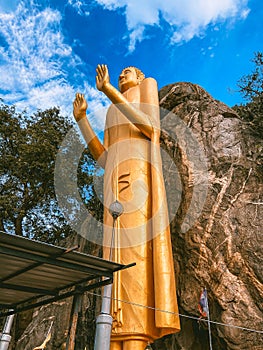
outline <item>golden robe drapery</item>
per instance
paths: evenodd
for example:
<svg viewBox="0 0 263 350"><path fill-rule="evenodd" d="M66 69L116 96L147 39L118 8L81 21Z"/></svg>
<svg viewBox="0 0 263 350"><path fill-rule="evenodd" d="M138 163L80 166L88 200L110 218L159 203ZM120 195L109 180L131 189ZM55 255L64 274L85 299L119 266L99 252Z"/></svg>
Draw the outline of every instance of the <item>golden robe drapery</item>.
<svg viewBox="0 0 263 350"><path fill-rule="evenodd" d="M124 94L128 101L134 104L135 108L139 108L151 118L150 122L153 126L153 131L150 139L141 132L140 128L131 123L114 104L110 107L107 116L104 137L104 146L107 151L107 157L104 178L104 258L109 258L109 249L111 238L113 220L108 210L110 204L116 200L120 201L124 207L124 213L117 219L115 239L113 253L113 260L123 264L136 262L136 266L116 273L114 277L112 309L113 320L112 341L120 341L134 339L150 341L170 333L174 333L180 330L170 232L169 227L167 207L162 170L159 141L160 132L159 123L159 109L158 105L142 103L143 84L149 84L148 78L143 81L141 85L130 89ZM158 100L158 96L151 96L151 99Z"/></svg>

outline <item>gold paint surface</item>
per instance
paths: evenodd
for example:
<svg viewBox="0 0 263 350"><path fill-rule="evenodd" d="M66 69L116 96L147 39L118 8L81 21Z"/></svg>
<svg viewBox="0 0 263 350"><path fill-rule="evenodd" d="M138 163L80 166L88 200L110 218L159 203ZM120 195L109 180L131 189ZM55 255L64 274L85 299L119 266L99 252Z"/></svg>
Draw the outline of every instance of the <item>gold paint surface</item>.
<svg viewBox="0 0 263 350"><path fill-rule="evenodd" d="M149 341L180 330L176 292L174 269L166 198L162 170L159 141L160 129L158 92L156 80L149 78L136 80L136 73L133 67L129 67L128 71L129 76L125 82L125 70L121 73L119 84L122 94L109 83L107 66L98 66L97 75L97 87L106 94L113 103L107 113L103 145L98 146L97 142L89 142L91 152L95 154L97 160L101 155L105 164L104 187L104 258L109 259L109 246L111 241L112 227L113 220L108 210L109 205L116 200L120 201L124 208L124 212L117 220L116 230L113 254L113 260L125 265L136 261L136 266L115 273L113 287L112 315L114 319L112 333L111 350L128 349L140 349L139 343L143 347ZM87 133L86 122L78 123L83 133ZM143 305L150 308L132 305L132 303ZM125 304L120 300L129 301ZM168 312L162 312L157 310L164 310ZM92 140L92 134L88 137Z"/></svg>

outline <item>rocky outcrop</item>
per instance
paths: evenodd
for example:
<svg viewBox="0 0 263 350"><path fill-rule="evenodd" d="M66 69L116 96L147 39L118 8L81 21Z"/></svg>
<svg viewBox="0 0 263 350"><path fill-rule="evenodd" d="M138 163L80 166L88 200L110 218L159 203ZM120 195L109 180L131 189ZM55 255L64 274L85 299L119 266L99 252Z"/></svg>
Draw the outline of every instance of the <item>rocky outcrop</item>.
<svg viewBox="0 0 263 350"><path fill-rule="evenodd" d="M177 281L178 298L181 316L181 332L158 340L151 346L155 350L209 350L207 322L199 321L198 302L202 288L207 287L209 301L213 350L263 350L263 334L255 331L262 331L263 308L262 267L262 245L263 241L262 222L262 203L259 198L262 191L262 178L253 157L253 138L244 133L242 124L237 114L223 103L215 100L199 86L189 83L175 83L160 89L160 97L162 133L163 165L169 205L174 258ZM68 328L71 300L66 302L44 308L35 312L33 319L20 339L16 349L33 349L32 335L42 340L47 330L50 318L54 316L54 333L47 349L63 349L61 340ZM84 298L78 324L76 350L93 350L94 319L100 298L87 294ZM98 254L98 247L87 246L84 251Z"/></svg>
<svg viewBox="0 0 263 350"><path fill-rule="evenodd" d="M181 333L156 342L153 349L174 349L201 350L209 349L206 324L186 317L193 316L198 317L197 305L202 288L206 287L208 291L211 319L216 323L211 324L213 348L219 350L263 349L263 334L243 329L248 328L262 331L263 310L262 265L262 244L263 240L262 223L262 201L259 196L262 192L262 178L255 163L251 157L253 142L247 140L240 120L234 111L222 103L215 100L199 86L188 83L178 83L164 87L160 92L160 106L164 109L162 121L162 144L173 160L179 174L173 184L167 170L171 168L171 161L164 161L165 174L168 174L166 181L169 196L168 203L173 208L178 205L174 202L179 199L180 203L177 212L171 220L175 266L178 279L178 293L181 313L187 316L181 318L182 324ZM194 217L196 213L200 214L198 218ZM247 144L251 146L248 151Z"/></svg>
<svg viewBox="0 0 263 350"><path fill-rule="evenodd" d="M50 329L52 335L51 339L47 342L46 349L65 349L64 345L66 340L69 323L70 314L72 301L71 299L67 299L62 301L43 306L40 308L35 310L31 322L17 342L15 348L15 349L20 350L32 350L36 347L41 345L47 337Z"/></svg>

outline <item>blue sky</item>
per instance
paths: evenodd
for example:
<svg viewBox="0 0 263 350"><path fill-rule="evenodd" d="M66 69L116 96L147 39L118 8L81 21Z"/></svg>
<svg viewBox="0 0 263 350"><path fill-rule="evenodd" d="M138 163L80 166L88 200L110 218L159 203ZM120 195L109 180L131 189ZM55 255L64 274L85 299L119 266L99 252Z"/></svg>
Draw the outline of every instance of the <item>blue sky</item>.
<svg viewBox="0 0 263 350"><path fill-rule="evenodd" d="M133 65L143 70L146 75L156 78L159 88L174 82L187 81L201 85L215 98L231 106L243 100L237 91L236 81L245 74L249 74L253 68L252 59L255 51L262 51L263 13L263 2L259 0L77 0L0 0L0 96L7 104L16 104L18 109L32 112L54 106L60 106L63 114L70 116L72 112L72 101L77 90L84 92L89 102L89 110L93 111L107 105L107 100L95 87L95 68L98 63L108 64L112 84L116 86L119 72L126 66ZM99 116L96 120L98 129L104 126Z"/></svg>

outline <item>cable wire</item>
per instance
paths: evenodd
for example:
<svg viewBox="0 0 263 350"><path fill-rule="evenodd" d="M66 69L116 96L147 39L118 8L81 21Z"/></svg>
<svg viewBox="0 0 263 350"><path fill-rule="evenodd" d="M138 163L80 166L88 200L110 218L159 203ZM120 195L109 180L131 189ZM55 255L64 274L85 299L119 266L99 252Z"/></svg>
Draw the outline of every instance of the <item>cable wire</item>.
<svg viewBox="0 0 263 350"><path fill-rule="evenodd" d="M134 306L146 308L157 311L176 315L186 318L195 320L199 322L199 321L213 324L228 327L230 327L242 330L256 333L263 334L263 330L258 330L240 326L232 325L231 324L214 321L196 317L194 316L186 315L165 310L163 310L149 306L144 305L116 298L110 298L110 299L129 304ZM100 294L92 292L87 292L87 294L90 294L95 296L102 297Z"/></svg>
<svg viewBox="0 0 263 350"><path fill-rule="evenodd" d="M166 310L162 310L157 308L152 307L136 303L123 300L116 298L109 298L113 300L140 307L151 309L156 311L174 314L185 318L192 319L194 320L213 324L228 327L230 327L246 331L253 332L261 334L263 334L263 330L258 330L240 326L233 325L225 323L214 321L196 317L194 316L186 315L179 313L171 312ZM87 292L85 293L93 295L95 296L102 297L100 294L92 292ZM0 232L7 233L5 232L0 230ZM106 297L104 298L108 298L110 297Z"/></svg>

